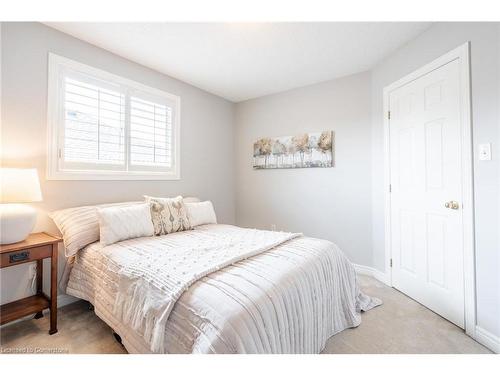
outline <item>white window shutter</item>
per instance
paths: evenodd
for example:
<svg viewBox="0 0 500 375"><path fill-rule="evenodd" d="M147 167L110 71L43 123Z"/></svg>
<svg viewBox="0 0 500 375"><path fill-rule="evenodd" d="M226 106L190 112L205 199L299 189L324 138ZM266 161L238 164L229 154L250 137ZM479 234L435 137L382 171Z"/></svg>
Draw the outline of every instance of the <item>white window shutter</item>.
<svg viewBox="0 0 500 375"><path fill-rule="evenodd" d="M170 168L172 164L172 108L164 104L157 103L134 96L130 97L130 162L131 166L153 166L161 168Z"/></svg>
<svg viewBox="0 0 500 375"><path fill-rule="evenodd" d="M180 178L180 97L57 55L49 54L48 117L48 141L47 179L88 180L171 180Z"/></svg>
<svg viewBox="0 0 500 375"><path fill-rule="evenodd" d="M91 84L81 80L66 77L64 81L64 162L73 163L106 164L125 165L125 95L119 91L114 91L95 84Z"/></svg>

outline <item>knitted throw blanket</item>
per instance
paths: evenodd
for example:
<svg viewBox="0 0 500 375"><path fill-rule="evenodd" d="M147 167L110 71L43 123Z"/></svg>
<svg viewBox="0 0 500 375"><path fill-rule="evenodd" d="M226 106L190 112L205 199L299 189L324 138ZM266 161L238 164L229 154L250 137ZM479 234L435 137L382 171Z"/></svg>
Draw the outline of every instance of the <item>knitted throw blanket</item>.
<svg viewBox="0 0 500 375"><path fill-rule="evenodd" d="M110 246L127 246L128 252L126 265L120 270L118 291L115 303L115 312L120 319L144 338L154 352L165 352L164 344L165 326L174 305L179 298L191 285L205 276L220 269L271 249L302 234L236 228L220 230L205 230L201 229L171 234L159 237L144 238L126 241Z"/></svg>

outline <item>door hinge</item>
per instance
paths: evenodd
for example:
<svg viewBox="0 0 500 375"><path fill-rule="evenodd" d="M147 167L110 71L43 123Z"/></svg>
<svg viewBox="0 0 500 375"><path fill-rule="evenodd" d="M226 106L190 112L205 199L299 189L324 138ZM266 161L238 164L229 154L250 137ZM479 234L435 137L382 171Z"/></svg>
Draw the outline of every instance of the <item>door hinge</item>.
<svg viewBox="0 0 500 375"><path fill-rule="evenodd" d="M392 192L392 184L389 184L389 192Z"/></svg>
<svg viewBox="0 0 500 375"><path fill-rule="evenodd" d="M58 151L58 158L61 159L62 157L62 151L60 148Z"/></svg>
<svg viewBox="0 0 500 375"><path fill-rule="evenodd" d="M390 266L392 269L393 265L393 261L391 257L390 262Z"/></svg>
<svg viewBox="0 0 500 375"><path fill-rule="evenodd" d="M391 117L391 111L388 111L387 113L387 117L390 121Z"/></svg>

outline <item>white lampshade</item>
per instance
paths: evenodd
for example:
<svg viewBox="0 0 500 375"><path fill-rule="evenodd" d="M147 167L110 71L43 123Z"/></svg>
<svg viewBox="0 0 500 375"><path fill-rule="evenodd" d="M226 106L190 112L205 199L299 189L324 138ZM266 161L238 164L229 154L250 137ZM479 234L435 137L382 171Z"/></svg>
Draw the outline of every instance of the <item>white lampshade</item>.
<svg viewBox="0 0 500 375"><path fill-rule="evenodd" d="M0 203L20 203L41 201L42 197L37 170L33 169L3 168L0 168Z"/></svg>

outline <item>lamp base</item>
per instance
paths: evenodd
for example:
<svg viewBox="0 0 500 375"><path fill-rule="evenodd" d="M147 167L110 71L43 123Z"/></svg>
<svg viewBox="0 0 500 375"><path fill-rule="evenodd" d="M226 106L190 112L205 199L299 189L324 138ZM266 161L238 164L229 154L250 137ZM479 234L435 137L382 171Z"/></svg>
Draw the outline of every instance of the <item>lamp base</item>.
<svg viewBox="0 0 500 375"><path fill-rule="evenodd" d="M0 204L0 244L8 244L18 242L24 240L32 231L36 222L36 210L27 205L19 204Z"/></svg>

